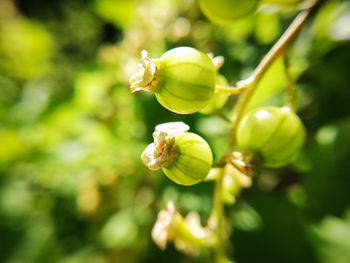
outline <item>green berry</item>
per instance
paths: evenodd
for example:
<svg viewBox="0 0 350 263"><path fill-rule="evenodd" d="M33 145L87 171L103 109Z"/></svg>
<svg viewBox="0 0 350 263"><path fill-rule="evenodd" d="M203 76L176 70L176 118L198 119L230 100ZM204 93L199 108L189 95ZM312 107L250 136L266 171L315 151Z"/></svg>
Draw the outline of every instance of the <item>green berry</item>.
<svg viewBox="0 0 350 263"><path fill-rule="evenodd" d="M167 167L163 168L163 170L167 177L179 184L186 185L193 185L198 183L204 180L207 176L211 168L213 159L211 150L209 146L205 140L197 134L187 132L179 134L175 137L175 144L177 156L172 164Z"/></svg>
<svg viewBox="0 0 350 263"><path fill-rule="evenodd" d="M153 135L154 139L154 143L150 144L142 154L141 157L144 164L150 169L155 170L162 168L163 171L167 177L176 183L183 185L194 185L204 180L207 176L211 168L213 159L210 147L204 139L198 135L187 131L189 127L185 124L180 122L174 122L158 125Z"/></svg>
<svg viewBox="0 0 350 263"><path fill-rule="evenodd" d="M242 17L247 15L256 9L259 2L259 0L199 0L199 4L202 11L212 22L223 25L229 24Z"/></svg>
<svg viewBox="0 0 350 263"><path fill-rule="evenodd" d="M297 156L304 142L305 136L305 129L301 121L297 115L287 107L280 108L278 107L264 107L252 110L246 114L238 125L237 134L237 142L242 152L251 159L251 162L257 164L261 164L267 167L279 167L287 164L293 161Z"/></svg>
<svg viewBox="0 0 350 263"><path fill-rule="evenodd" d="M170 50L163 54L160 59L152 60L147 57L147 52L143 57L140 71L130 78L132 92L142 89L154 92L156 97L160 104L169 110L181 114L188 114L197 112L205 107L210 101L214 93L215 87L216 70L212 61L209 56L193 48L187 47L179 47Z"/></svg>
<svg viewBox="0 0 350 263"><path fill-rule="evenodd" d="M200 113L207 114L209 114L221 109L226 102L228 98L228 94L220 93L214 93L214 95L212 99L206 107L201 110L200 109ZM228 86L228 83L226 79L223 75L217 75L216 82L216 84L224 86Z"/></svg>

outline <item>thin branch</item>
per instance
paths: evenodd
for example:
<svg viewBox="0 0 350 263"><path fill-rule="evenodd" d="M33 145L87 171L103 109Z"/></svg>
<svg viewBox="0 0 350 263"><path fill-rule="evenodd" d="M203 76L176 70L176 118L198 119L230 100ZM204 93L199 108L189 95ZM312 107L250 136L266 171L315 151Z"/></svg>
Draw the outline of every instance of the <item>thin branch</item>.
<svg viewBox="0 0 350 263"><path fill-rule="evenodd" d="M280 38L263 59L250 77L237 83L237 88L223 87L219 86L215 87L218 91L232 94L231 91L240 90L244 91L238 102L232 121L233 125L232 131L229 138L228 151L232 152L234 146L237 126L244 112L245 108L253 94L259 82L265 74L267 70L278 57L284 54L287 49L299 33L303 26L311 16L322 1L323 0L319 0L313 6L306 10L300 12ZM214 203L212 214L208 223L215 230L216 238L216 243L214 247L215 257L215 262L221 262L225 257L225 243L226 239L223 226L224 224L224 204L222 198L222 194L223 172L221 171L215 182ZM292 107L295 108L295 91L294 86L290 86L288 92L290 101L289 102ZM216 165L221 167L222 163L221 162ZM287 77L290 77L288 72ZM289 83L293 83L290 80Z"/></svg>
<svg viewBox="0 0 350 263"><path fill-rule="evenodd" d="M224 259L226 254L225 251L225 242L226 240L224 230L224 206L222 198L222 193L223 175L224 175L222 170L217 176L215 184L214 199L214 205L210 219L210 224L212 229L214 229L216 237L216 244L214 248L215 258L214 262L219 263Z"/></svg>
<svg viewBox="0 0 350 263"><path fill-rule="evenodd" d="M304 25L311 16L322 1L318 1L318 2L308 9L300 12L287 29L280 38L261 61L251 76L245 80L241 81L236 84L239 86L244 86L248 88L243 94L239 101L234 115L232 119L233 126L229 142L229 150L232 150L234 143L237 126L241 118L247 104L249 100L252 96L259 82L273 62L280 56L282 55L297 36Z"/></svg>
<svg viewBox="0 0 350 263"><path fill-rule="evenodd" d="M215 90L215 92L220 93L222 93L234 95L239 94L246 90L246 87L235 87L219 85L216 85Z"/></svg>

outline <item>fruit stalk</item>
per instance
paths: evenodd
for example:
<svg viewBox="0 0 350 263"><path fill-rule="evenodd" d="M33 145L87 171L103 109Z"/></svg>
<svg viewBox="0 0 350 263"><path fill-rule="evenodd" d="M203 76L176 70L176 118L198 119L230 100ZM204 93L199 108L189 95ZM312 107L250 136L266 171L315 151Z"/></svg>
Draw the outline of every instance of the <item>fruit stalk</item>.
<svg viewBox="0 0 350 263"><path fill-rule="evenodd" d="M215 88L215 92L228 94L232 95L236 95L241 93L245 91L246 89L246 87L235 87L219 85L217 84Z"/></svg>
<svg viewBox="0 0 350 263"><path fill-rule="evenodd" d="M214 249L214 257L215 261L214 262L218 263L222 262L226 258L225 247L225 241L224 224L224 206L222 198L222 191L223 175L223 170L217 175L215 185L214 200L214 204L210 220L209 225L214 229L216 238L216 243Z"/></svg>
<svg viewBox="0 0 350 263"><path fill-rule="evenodd" d="M241 118L247 104L249 100L252 96L259 82L265 74L267 70L278 57L284 54L286 50L289 46L295 39L298 35L302 28L323 1L319 0L313 5L311 7L300 12L287 29L259 64L250 77L245 80L238 82L238 86L246 86L247 88L238 102L238 104L232 119L233 126L229 141L229 151L233 148L235 139L237 126Z"/></svg>
<svg viewBox="0 0 350 263"><path fill-rule="evenodd" d="M237 83L237 87L244 90L242 95L239 100L231 121L233 125L228 144L228 152L231 152L235 145L236 131L240 120L244 112L246 105L256 89L258 84L268 69L277 58L285 53L286 50L298 35L302 28L315 12L323 0L318 0L310 7L300 12L287 29L259 64L250 77ZM216 221L216 236L218 240L214 249L215 253L215 262L222 262L225 257L225 247L224 249L225 237L223 232L224 212L224 205L221 197L222 187L222 175L217 178L215 183L214 202L214 206L212 215Z"/></svg>

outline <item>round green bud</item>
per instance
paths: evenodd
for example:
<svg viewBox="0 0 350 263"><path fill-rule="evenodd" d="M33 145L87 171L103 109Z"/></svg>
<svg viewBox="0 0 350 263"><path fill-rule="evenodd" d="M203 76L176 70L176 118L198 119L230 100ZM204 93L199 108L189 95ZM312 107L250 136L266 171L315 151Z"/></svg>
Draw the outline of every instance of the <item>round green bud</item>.
<svg viewBox="0 0 350 263"><path fill-rule="evenodd" d="M199 0L199 5L203 13L214 23L222 25L229 24L242 17L247 15L251 12L255 10L258 6L259 0Z"/></svg>
<svg viewBox="0 0 350 263"><path fill-rule="evenodd" d="M293 111L286 107L281 108L277 107L264 107L255 109L247 113L240 122L237 129L237 142L244 155L248 157L253 164L261 164L267 167L280 167L293 161L297 156L304 142L305 136L305 129L300 119Z"/></svg>
<svg viewBox="0 0 350 263"><path fill-rule="evenodd" d="M210 101L214 93L215 87L216 70L212 61L209 56L191 47L179 47L170 50L163 54L160 59L151 59L147 57L147 52L142 55L142 62L140 71L131 77L130 82L132 91L136 91L141 89L154 92L159 103L170 111L181 114L188 114L197 112L206 106Z"/></svg>
<svg viewBox="0 0 350 263"><path fill-rule="evenodd" d="M228 94L222 93L214 93L214 95L208 105L201 110L200 109L200 113L207 114L213 113L214 112L222 108L226 102L228 98ZM228 86L228 83L226 79L223 75L217 75L216 80L216 84L224 86Z"/></svg>
<svg viewBox="0 0 350 263"><path fill-rule="evenodd" d="M155 170L162 168L163 171L167 177L176 183L183 185L194 185L204 180L210 171L213 159L211 150L209 145L203 138L196 134L188 132L189 127L185 124L181 122L172 122L158 125L153 135L154 139L154 143L150 144L142 154L141 157L144 164L150 169Z"/></svg>

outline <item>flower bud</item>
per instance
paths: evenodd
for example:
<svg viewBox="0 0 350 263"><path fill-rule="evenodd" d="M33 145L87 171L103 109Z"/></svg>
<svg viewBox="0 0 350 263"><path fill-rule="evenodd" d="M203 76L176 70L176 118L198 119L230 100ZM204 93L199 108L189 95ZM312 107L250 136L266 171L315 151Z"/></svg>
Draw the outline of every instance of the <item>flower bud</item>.
<svg viewBox="0 0 350 263"><path fill-rule="evenodd" d="M156 170L162 168L166 176L175 182L182 185L192 185L200 182L204 180L208 174L211 168L213 159L211 149L205 140L198 135L186 131L190 128L182 122L171 122L156 126L155 132L153 133L154 143L150 144L142 154L141 159L146 166L152 170Z"/></svg>
<svg viewBox="0 0 350 263"><path fill-rule="evenodd" d="M287 107L280 108L278 107L264 107L262 108L254 109L245 115L239 124L237 131L237 142L243 154L249 158L251 163L262 164L267 167L279 167L287 164L293 161L297 156L304 142L305 136L305 130L301 121L297 115Z"/></svg>
<svg viewBox="0 0 350 263"><path fill-rule="evenodd" d="M251 12L256 9L258 4L259 0L203 0L199 0L199 4L202 11L211 21L215 23L224 25L229 24L242 17L247 15Z"/></svg>
<svg viewBox="0 0 350 263"><path fill-rule="evenodd" d="M140 66L140 70L130 78L131 90L133 92L140 90L144 90L154 92L159 103L170 111L181 114L188 114L196 112L205 107L210 101L214 93L215 85L216 69L211 59L205 54L193 48L187 47L179 47L170 50L163 54L160 59L150 59L147 55L147 51L142 51L142 56Z"/></svg>

